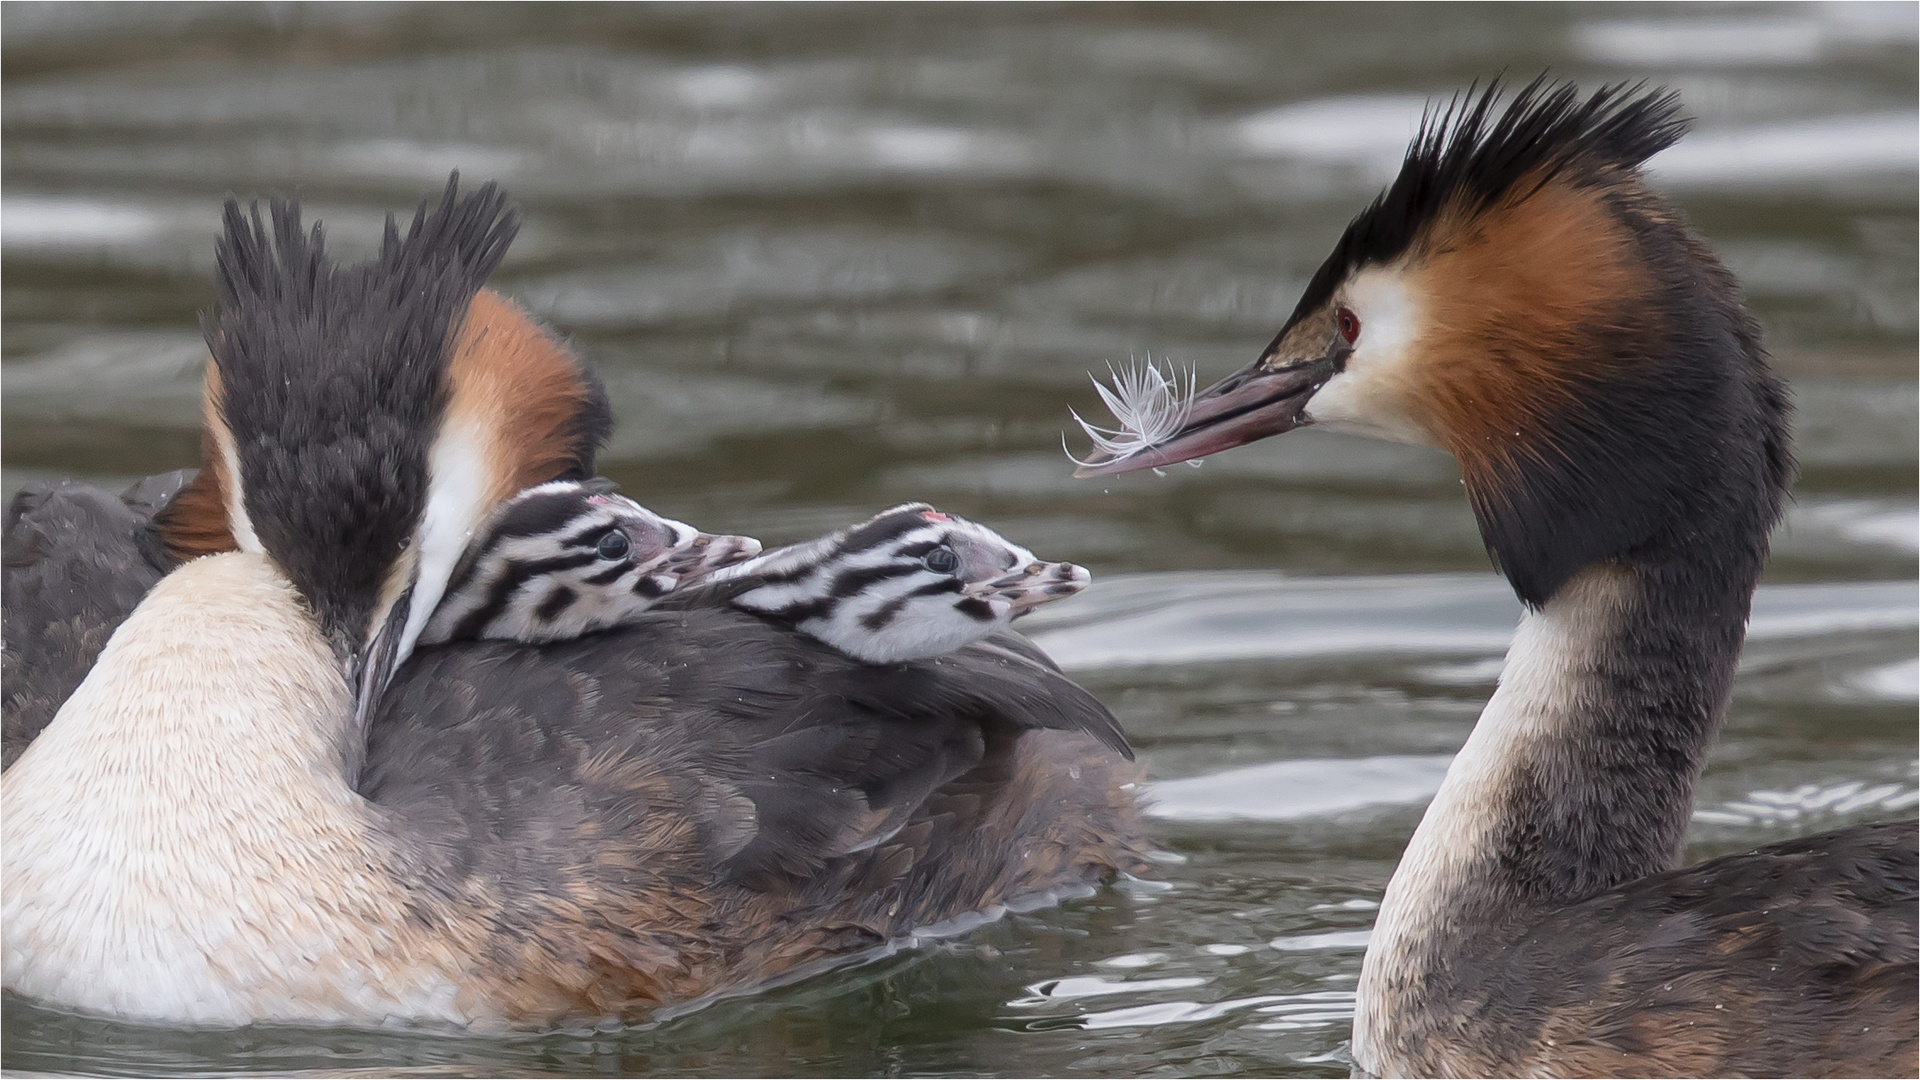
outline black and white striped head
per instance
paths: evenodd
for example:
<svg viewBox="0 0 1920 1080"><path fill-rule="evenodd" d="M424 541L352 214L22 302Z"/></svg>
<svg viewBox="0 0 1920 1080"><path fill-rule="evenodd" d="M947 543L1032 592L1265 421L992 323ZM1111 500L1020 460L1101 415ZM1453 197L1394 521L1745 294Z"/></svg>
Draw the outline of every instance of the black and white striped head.
<svg viewBox="0 0 1920 1080"><path fill-rule="evenodd" d="M785 622L848 655L867 662L886 663L939 655L976 641L1040 604L1082 591L1091 580L1086 569L1067 563L1045 562L986 527L912 502L886 511L865 523L809 543L777 550L720 575L730 580L747 577L763 583L733 597L735 606Z"/></svg>
<svg viewBox="0 0 1920 1080"><path fill-rule="evenodd" d="M418 640L423 644L485 638L538 642L565 640L624 623L673 590L759 553L760 543L748 537L704 534L681 522L661 517L628 498L613 494L604 482L555 481L530 488L500 506L473 539Z"/></svg>

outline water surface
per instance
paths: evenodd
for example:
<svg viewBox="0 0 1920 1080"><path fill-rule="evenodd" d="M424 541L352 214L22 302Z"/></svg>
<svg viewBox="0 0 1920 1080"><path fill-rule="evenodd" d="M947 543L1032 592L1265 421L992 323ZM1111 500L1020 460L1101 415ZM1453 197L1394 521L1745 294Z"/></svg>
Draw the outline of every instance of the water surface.
<svg viewBox="0 0 1920 1080"><path fill-rule="evenodd" d="M367 1072L725 1075L1344 1075L1354 982L1376 902L1405 840L1491 688L1519 608L1490 569L1448 458L1309 431L1157 476L1074 482L1060 444L1069 408L1099 408L1085 372L1151 354L1222 375L1265 345L1340 228L1390 174L1425 102L1501 70L1672 84L1699 122L1688 140L1653 163L1658 181L1740 274L1795 395L1803 479L1776 544L1733 705L1699 797L1694 857L1914 810L1916 662L1916 17L1914 5L1243 8L5 5L0 212L4 488L53 475L117 482L195 462L201 310L221 198L296 189L344 255L370 251L385 212L409 209L453 168L509 186L527 223L496 283L558 325L605 373L620 422L605 470L655 509L706 527L793 541L915 497L990 523L1043 555L1092 566L1096 587L1031 619L1036 637L1119 714L1149 766L1158 854L1152 875L849 969L639 1029L487 1039L402 1031L181 1032L68 1017L7 1000L0 1062L7 1070L122 1073Z"/></svg>

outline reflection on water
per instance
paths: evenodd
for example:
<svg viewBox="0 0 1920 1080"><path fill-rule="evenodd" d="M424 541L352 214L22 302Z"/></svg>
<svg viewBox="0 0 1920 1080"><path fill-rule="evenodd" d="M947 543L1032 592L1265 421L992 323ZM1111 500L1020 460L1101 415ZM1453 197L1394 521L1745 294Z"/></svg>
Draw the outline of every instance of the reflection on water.
<svg viewBox="0 0 1920 1080"><path fill-rule="evenodd" d="M1915 626L1916 14L1911 3L1732 7L1013 8L6 4L0 105L5 487L56 474L114 482L195 462L199 336L219 204L225 194L296 188L344 256L369 252L388 210L406 209L454 169L509 185L526 222L498 283L558 324L604 372L620 421L606 468L633 495L682 520L783 543L918 497L988 522L1044 556L1091 565L1100 583L1026 625L1121 717L1148 761L1158 844L1154 874L871 963L633 1030L478 1039L438 1032L257 1029L215 1034L110 1024L5 1001L0 1061L9 1071L854 1075L867 1073L1340 1075L1358 965L1378 895L1420 810L1494 684L1518 606L1492 575L1450 461L1426 451L1309 432L1155 476L1074 482L1060 444L1070 409L1099 414L1086 372L1150 355L1196 366L1203 382L1245 362L1268 340L1339 228L1391 171L1425 104L1500 70L1672 84L1698 122L1693 136L1652 163L1657 178L1740 273L1795 394L1803 480L1780 532L1726 729L1700 792L1695 856L1914 809Z"/></svg>

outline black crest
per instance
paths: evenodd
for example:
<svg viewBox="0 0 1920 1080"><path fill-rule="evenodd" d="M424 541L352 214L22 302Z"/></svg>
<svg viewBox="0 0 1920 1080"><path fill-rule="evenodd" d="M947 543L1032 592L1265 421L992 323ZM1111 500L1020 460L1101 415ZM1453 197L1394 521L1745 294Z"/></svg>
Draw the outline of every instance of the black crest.
<svg viewBox="0 0 1920 1080"><path fill-rule="evenodd" d="M1472 90L1426 115L1393 183L1350 223L1327 259L1318 268L1282 332L1326 303L1342 282L1363 265L1387 263L1408 252L1416 238L1448 208L1471 213L1499 204L1523 183L1536 186L1562 176L1596 176L1607 170L1631 170L1679 140L1690 122L1680 117L1678 96L1665 89L1647 90L1644 84L1605 86L1583 100L1574 84L1552 84L1544 74L1525 86L1496 114L1502 85L1496 78L1478 95Z"/></svg>
<svg viewBox="0 0 1920 1080"><path fill-rule="evenodd" d="M493 183L461 198L455 173L437 207L429 211L424 200L404 239L390 216L379 256L367 263L339 268L326 257L320 226L303 233L297 202L279 197L270 202L270 229L255 203L248 214L229 199L216 251L219 309L202 322L222 386L224 419L236 443L245 509L262 544L305 595L330 636L357 644L385 574L411 535L426 503L428 450L444 401L450 335L470 301L502 257L517 230L517 218Z"/></svg>

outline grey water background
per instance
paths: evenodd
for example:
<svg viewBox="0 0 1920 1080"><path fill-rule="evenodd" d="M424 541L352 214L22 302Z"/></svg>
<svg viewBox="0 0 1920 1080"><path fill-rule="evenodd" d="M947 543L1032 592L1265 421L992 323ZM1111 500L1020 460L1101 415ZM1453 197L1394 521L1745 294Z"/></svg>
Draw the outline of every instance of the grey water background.
<svg viewBox="0 0 1920 1080"><path fill-rule="evenodd" d="M1693 857L1914 810L1916 713L1916 8L1913 4L1777 6L992 6L52 5L0 5L0 219L4 489L54 475L114 483L196 462L198 333L221 197L296 189L345 255L370 251L387 210L409 211L453 169L510 187L526 225L496 284L560 327L606 376L620 421L604 470L655 509L706 527L794 541L915 497L989 523L1042 554L1090 565L1098 584L1025 625L1120 716L1148 764L1159 853L1153 875L862 965L641 1028L478 1039L433 1032L272 1029L199 1033L116 1024L5 1001L0 1062L9 1072L809 1075L1344 1075L1355 978L1375 906L1405 839L1492 686L1518 608L1490 568L1446 457L1309 431L1156 475L1074 482L1060 443L1072 408L1099 415L1086 372L1150 354L1218 376L1257 354L1344 223L1390 175L1425 103L1500 71L1673 85L1699 124L1654 174L1743 279L1797 400L1802 478L1761 594L1731 713L1700 792Z"/></svg>

